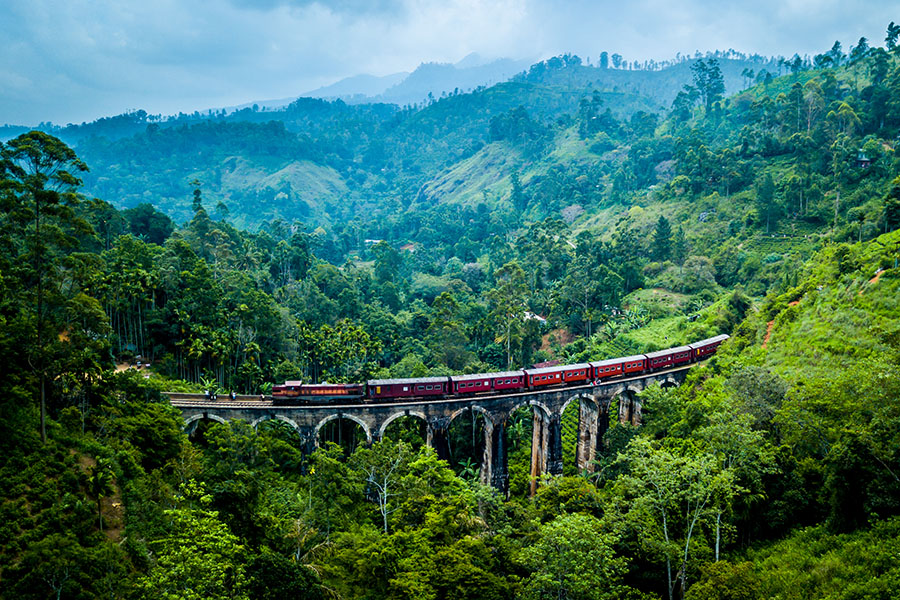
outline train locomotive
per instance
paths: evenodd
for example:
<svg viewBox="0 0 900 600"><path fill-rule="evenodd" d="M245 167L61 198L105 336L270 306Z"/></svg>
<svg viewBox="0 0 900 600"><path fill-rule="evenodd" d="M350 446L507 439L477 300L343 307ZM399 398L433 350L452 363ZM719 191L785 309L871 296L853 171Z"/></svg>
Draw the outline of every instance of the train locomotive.
<svg viewBox="0 0 900 600"><path fill-rule="evenodd" d="M594 362L490 373L402 379L369 380L364 383L331 383L309 384L298 381L289 381L273 386L272 396L275 404L304 405L350 403L378 403L409 399L424 400L444 398L519 392L603 382L608 379L629 377L678 367L705 359L714 354L718 347L730 336L723 334L691 344L649 353Z"/></svg>

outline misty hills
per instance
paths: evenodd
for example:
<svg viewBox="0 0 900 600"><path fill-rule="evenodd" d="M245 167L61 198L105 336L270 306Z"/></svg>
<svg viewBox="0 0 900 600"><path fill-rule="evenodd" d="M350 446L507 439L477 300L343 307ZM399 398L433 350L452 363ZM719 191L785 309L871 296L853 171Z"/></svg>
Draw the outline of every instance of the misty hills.
<svg viewBox="0 0 900 600"><path fill-rule="evenodd" d="M402 106L419 104L451 93L466 92L482 86L490 86L507 80L530 66L533 61L504 58L488 61L476 53L472 53L455 64L443 63L423 63L411 73L402 72L380 77L364 74L343 79L333 84L307 92L300 96L332 100L339 99L348 103L388 103Z"/></svg>
<svg viewBox="0 0 900 600"><path fill-rule="evenodd" d="M189 181L200 180L206 206L227 205L230 219L238 226L253 227L272 218L303 221L313 228L347 221L359 215L390 215L420 205L474 203L488 198L492 204L510 197L510 175L519 171L527 184L542 180L542 172L556 164L590 164L617 144L607 135L572 136L572 129L586 101L598 122L628 121L633 115L660 113L668 108L682 86L691 82L691 60L683 60L654 70L601 68L569 55L537 63L503 82L464 93L465 85L515 69L515 61L503 60L484 63L472 56L454 65L424 65L377 97L412 98L433 86L455 84L449 92L418 103L366 102L301 98L277 110L250 106L234 111L185 114L164 118L139 111L63 128L48 126L51 132L73 145L92 169L85 177L84 191L124 208L148 201L180 221L191 217ZM734 92L743 86L741 71L773 66L765 58L719 58L726 89Z"/></svg>

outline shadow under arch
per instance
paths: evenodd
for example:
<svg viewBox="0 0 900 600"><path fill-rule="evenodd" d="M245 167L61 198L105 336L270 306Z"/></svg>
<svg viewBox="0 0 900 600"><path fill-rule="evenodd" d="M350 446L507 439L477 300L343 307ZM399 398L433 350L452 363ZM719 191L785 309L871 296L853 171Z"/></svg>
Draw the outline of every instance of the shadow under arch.
<svg viewBox="0 0 900 600"><path fill-rule="evenodd" d="M523 407L532 407L541 411L543 417L549 419L553 413L548 406L542 402L533 399L531 400L526 400L518 403L512 406L509 413L511 415Z"/></svg>
<svg viewBox="0 0 900 600"><path fill-rule="evenodd" d="M388 426L396 420L406 417L416 418L422 420L427 426L427 417L423 412L410 410L403 410L405 411L398 412L391 415L384 421L378 429L377 434L377 439L383 439L383 438Z"/></svg>
<svg viewBox="0 0 900 600"><path fill-rule="evenodd" d="M183 431L191 433L196 427L196 423L202 420L209 420L221 423L227 425L227 420L218 415L206 413L200 413L192 416L185 419L185 424Z"/></svg>
<svg viewBox="0 0 900 600"><path fill-rule="evenodd" d="M477 470L484 467L485 448L488 439L494 431L495 423L489 411L485 408L477 404L472 404L461 407L450 414L446 423L445 437L443 441L446 445L446 459L451 468L459 475L465 478L474 477ZM442 448L436 448L440 457L442 453ZM465 427L470 427L471 431L466 433Z"/></svg>
<svg viewBox="0 0 900 600"><path fill-rule="evenodd" d="M666 389L677 388L680 384L673 375L667 375L664 380L659 382L661 388Z"/></svg>
<svg viewBox="0 0 900 600"><path fill-rule="evenodd" d="M323 418L315 427L314 432L314 443L316 447L319 447L319 438L321 430L325 425L332 421L339 419L347 419L353 421L361 427L365 435L367 444L371 444L373 440L371 431L366 423L358 417L350 414L336 413Z"/></svg>
<svg viewBox="0 0 900 600"><path fill-rule="evenodd" d="M265 415L254 420L251 424L251 428L257 429L259 425L266 421L275 420L281 421L286 423L302 437L302 432L298 424L291 419L283 415Z"/></svg>
<svg viewBox="0 0 900 600"><path fill-rule="evenodd" d="M601 404L599 400L593 396L584 392L579 392L567 399L562 406L560 413L560 417L564 414L567 408L574 402L584 400L588 401L600 410Z"/></svg>

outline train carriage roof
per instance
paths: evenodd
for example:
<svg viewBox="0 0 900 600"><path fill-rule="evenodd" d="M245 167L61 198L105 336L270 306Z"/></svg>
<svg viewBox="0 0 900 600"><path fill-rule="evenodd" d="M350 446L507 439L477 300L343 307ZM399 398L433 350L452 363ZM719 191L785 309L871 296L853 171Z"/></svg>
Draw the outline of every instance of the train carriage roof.
<svg viewBox="0 0 900 600"><path fill-rule="evenodd" d="M667 349L649 353L645 354L648 359L656 358L669 355L677 352L690 351L692 347L688 346L681 346Z"/></svg>
<svg viewBox="0 0 900 600"><path fill-rule="evenodd" d="M691 344L689 346L694 349L710 345L714 343L719 343L723 342L731 336L726 334L722 334L717 336L699 341Z"/></svg>
<svg viewBox="0 0 900 600"><path fill-rule="evenodd" d="M609 359L601 361L594 361L589 364L593 367L601 367L615 365L622 363L646 359L644 355L633 355L629 356L620 358Z"/></svg>
<svg viewBox="0 0 900 600"><path fill-rule="evenodd" d="M579 364L562 365L532 369L525 369L524 372L529 375L554 373L572 370L581 368L588 369L591 365L587 363L577 363Z"/></svg>
<svg viewBox="0 0 900 600"><path fill-rule="evenodd" d="M524 371L509 371L505 372L482 373L450 376L450 379L455 382L460 381L468 381L486 379L514 377L524 377Z"/></svg>
<svg viewBox="0 0 900 600"><path fill-rule="evenodd" d="M401 385L425 383L427 384L442 383L446 383L450 380L448 376L442 376L438 377L426 377L420 378L398 379L368 380L367 384L371 386Z"/></svg>

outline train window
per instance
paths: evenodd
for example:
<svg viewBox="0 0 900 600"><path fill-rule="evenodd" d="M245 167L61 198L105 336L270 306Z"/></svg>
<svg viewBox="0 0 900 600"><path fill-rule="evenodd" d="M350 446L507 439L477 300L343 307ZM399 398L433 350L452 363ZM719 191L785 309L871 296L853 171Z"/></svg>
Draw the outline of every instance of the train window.
<svg viewBox="0 0 900 600"><path fill-rule="evenodd" d="M403 386L402 391L407 392L408 392L410 388L407 386Z"/></svg>

